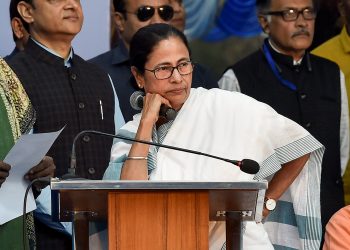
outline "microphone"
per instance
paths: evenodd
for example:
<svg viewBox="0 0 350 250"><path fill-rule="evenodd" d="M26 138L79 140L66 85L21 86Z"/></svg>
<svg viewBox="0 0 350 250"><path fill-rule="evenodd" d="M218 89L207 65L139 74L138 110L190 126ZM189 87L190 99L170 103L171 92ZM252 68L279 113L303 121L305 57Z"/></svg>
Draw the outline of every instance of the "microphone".
<svg viewBox="0 0 350 250"><path fill-rule="evenodd" d="M259 171L260 167L256 161L249 159L244 159L240 161L228 159L205 153L188 149L171 146L169 145L156 143L143 140L139 140L119 135L110 134L99 131L93 130L84 130L77 134L73 140L71 156L71 163L69 168L68 173L63 176L62 175L62 179L69 178L79 178L75 175L76 165L76 159L75 144L77 140L82 135L87 133L99 135L109 137L117 138L123 140L135 142L154 146L166 148L178 151L199 155L208 157L228 162L235 165L239 167L242 172L250 174L255 174Z"/></svg>
<svg viewBox="0 0 350 250"><path fill-rule="evenodd" d="M138 111L142 110L143 106L143 101L145 94L143 91L135 91L130 97L130 104L133 109ZM175 110L163 104L162 104L160 108L159 115L164 117L168 120L173 120L175 119L177 114Z"/></svg>

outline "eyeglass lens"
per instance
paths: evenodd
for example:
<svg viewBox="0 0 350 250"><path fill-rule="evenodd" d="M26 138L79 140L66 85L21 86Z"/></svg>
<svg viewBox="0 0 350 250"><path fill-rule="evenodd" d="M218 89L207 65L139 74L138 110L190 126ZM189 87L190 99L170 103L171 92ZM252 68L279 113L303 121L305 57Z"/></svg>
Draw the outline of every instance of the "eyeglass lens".
<svg viewBox="0 0 350 250"><path fill-rule="evenodd" d="M292 9L286 10L288 11L283 12L283 17L288 20L295 20L300 16L298 15L302 14L303 18L307 20L313 19L315 18L315 14L314 11L308 8L306 9L300 10Z"/></svg>
<svg viewBox="0 0 350 250"><path fill-rule="evenodd" d="M180 74L183 75L187 75L193 72L193 66L191 62L189 61L187 62L185 62L181 63L175 67L169 66L165 66L157 68L154 71L155 77L160 80L170 78L173 74L174 70L177 69Z"/></svg>
<svg viewBox="0 0 350 250"><path fill-rule="evenodd" d="M152 6L143 6L138 9L137 14L139 21L143 22L147 21L153 17L155 13L155 8ZM172 7L168 5L164 5L157 8L158 14L164 21L170 21L172 18L174 14L174 11Z"/></svg>

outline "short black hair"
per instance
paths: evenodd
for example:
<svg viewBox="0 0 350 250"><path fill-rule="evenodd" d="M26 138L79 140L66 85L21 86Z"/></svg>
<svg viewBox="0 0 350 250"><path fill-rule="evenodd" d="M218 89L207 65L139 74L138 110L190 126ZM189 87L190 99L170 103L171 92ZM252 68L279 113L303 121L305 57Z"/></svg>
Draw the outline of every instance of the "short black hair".
<svg viewBox="0 0 350 250"><path fill-rule="evenodd" d="M126 15L126 0L113 0L113 2L114 8L116 12L119 12L123 14L125 20L127 18Z"/></svg>
<svg viewBox="0 0 350 250"><path fill-rule="evenodd" d="M268 11L270 7L271 3L271 0L256 0L256 8L258 13L262 13ZM320 5L320 1L318 0L312 0L314 9L317 11L318 10Z"/></svg>
<svg viewBox="0 0 350 250"><path fill-rule="evenodd" d="M264 12L268 10L271 4L271 0L256 0L256 4L257 12L259 13Z"/></svg>
<svg viewBox="0 0 350 250"><path fill-rule="evenodd" d="M10 20L11 20L16 17L20 19L22 22L23 26L28 33L29 31L29 24L23 20L23 19L19 13L17 9L17 6L20 1L23 1L21 0L11 0L9 8ZM17 37L15 35L13 31L13 37L14 41L17 41ZM33 4L32 1L33 0L26 0L29 4Z"/></svg>
<svg viewBox="0 0 350 250"><path fill-rule="evenodd" d="M184 34L180 31L174 27L168 24L162 23L155 23L157 24L152 24L139 29L135 34L132 39L130 43L130 49L129 54L131 67L132 66L136 67L138 71L142 74L144 73L144 66L148 60L148 56L152 53L153 49L162 41L167 39L170 37L175 37L179 38L184 44L187 48L190 55L191 53L187 40Z"/></svg>

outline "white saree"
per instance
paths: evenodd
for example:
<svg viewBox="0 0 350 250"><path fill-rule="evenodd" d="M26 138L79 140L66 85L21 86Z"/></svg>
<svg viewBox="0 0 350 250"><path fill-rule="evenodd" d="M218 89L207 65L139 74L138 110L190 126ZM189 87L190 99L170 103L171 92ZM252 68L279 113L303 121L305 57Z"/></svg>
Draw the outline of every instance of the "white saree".
<svg viewBox="0 0 350 250"><path fill-rule="evenodd" d="M264 224L246 223L243 238L243 249L272 249L271 242L275 249L319 249L321 234L320 205L319 192L322 154L324 150L323 146L304 129L294 122L278 114L269 106L242 94L218 89L207 90L199 88L192 89L189 97L179 112L164 139L163 143L169 145L198 151L230 159L242 159L246 158L256 160L261 166L260 170L255 176L244 173L231 164L203 156L199 156L160 147L157 156L155 169L149 171L151 180L230 181L243 181L257 179L269 179L280 169L283 164L311 152L310 158L301 173L278 202L276 210L271 213ZM120 171L131 146L130 142L122 141L116 141L111 152L111 162L105 174L104 179L119 179ZM210 249L221 249L225 241L225 228L223 223L212 222L209 229ZM120 134L134 138L142 115L138 114L119 131Z"/></svg>

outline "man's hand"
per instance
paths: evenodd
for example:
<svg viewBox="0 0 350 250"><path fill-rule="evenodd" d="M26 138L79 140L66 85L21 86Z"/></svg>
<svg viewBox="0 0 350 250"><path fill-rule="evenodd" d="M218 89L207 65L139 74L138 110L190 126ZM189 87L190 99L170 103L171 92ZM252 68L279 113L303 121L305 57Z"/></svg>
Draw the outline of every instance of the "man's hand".
<svg viewBox="0 0 350 250"><path fill-rule="evenodd" d="M6 179L9 175L9 170L10 172L11 167L10 165L5 163L2 161L0 161L0 188L3 183L4 183Z"/></svg>
<svg viewBox="0 0 350 250"><path fill-rule="evenodd" d="M42 177L54 177L55 165L52 158L48 156L45 156L41 162L37 165L32 168L25 174L24 178L30 181ZM41 185L34 184L36 187L41 189L45 187L43 186L39 186Z"/></svg>

